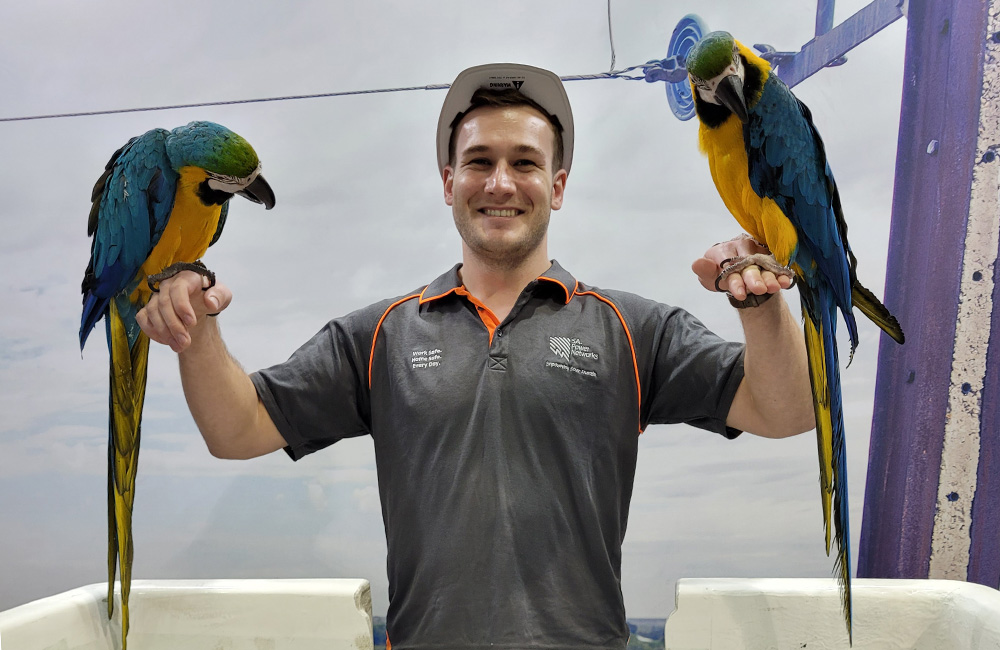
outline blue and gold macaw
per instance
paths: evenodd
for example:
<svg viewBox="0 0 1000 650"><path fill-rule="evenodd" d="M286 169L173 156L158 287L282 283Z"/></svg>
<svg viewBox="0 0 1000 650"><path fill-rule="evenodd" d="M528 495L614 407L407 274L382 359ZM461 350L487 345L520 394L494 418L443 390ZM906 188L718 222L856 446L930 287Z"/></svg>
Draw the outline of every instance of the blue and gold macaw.
<svg viewBox="0 0 1000 650"><path fill-rule="evenodd" d="M823 143L807 108L771 70L769 64L725 32L712 32L699 41L685 59L699 120L699 145L708 158L712 178L726 206L746 232L769 249L777 264L767 255L751 256L725 269L720 279L754 264L779 274L794 275L800 294L816 423L820 462L820 476L827 554L830 550L832 518L838 550L834 569L840 580L847 632L851 635L852 614L850 584L851 567L846 452L836 334L838 308L846 323L853 353L859 339L853 310L855 306L898 343L905 342L901 326L883 304L856 280L856 260L849 246L838 190L826 158Z"/></svg>
<svg viewBox="0 0 1000 650"><path fill-rule="evenodd" d="M91 258L82 284L83 310L79 335L81 350L97 322L104 317L110 356L108 507L108 617L112 617L116 561L121 569L122 649L128 632L128 602L133 554L132 517L140 436L140 423L146 384L149 340L136 323L136 314L147 303L158 282L183 269L195 270L215 280L198 259L219 239L226 220L229 199L236 193L271 209L276 197L260 172L259 158L247 141L221 125L197 121L170 131L158 128L132 139L113 154L93 190L87 233L92 237Z"/></svg>

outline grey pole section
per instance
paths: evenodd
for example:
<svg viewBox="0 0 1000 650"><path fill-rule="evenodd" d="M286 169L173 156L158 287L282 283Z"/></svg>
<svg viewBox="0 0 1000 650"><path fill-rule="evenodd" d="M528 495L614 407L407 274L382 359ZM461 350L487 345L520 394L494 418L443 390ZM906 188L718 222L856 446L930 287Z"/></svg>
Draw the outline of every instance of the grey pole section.
<svg viewBox="0 0 1000 650"><path fill-rule="evenodd" d="M902 347L882 337L858 569L858 577L951 578L1000 587L1000 300L998 175L1000 166L1000 0L914 0L909 4L906 55L885 302L900 320L908 340Z"/></svg>

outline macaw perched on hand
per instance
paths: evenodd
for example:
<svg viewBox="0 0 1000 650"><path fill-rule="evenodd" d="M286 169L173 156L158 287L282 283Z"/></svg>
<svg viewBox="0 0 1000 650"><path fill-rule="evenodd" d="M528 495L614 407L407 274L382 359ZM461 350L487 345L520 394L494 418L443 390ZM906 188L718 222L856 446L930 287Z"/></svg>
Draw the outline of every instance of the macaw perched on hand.
<svg viewBox="0 0 1000 650"><path fill-rule="evenodd" d="M208 275L212 284L215 279L198 260L219 238L226 220L229 199L236 193L270 209L276 204L274 194L260 172L259 158L246 140L221 125L197 121L170 131L157 128L130 140L112 156L94 188L87 232L92 238L91 258L82 283L83 309L79 337L82 350L91 331L103 316L105 321L110 357L108 506L109 532L108 565L109 578L108 617L112 616L116 559L121 571L122 649L128 630L128 601L133 553L132 514L146 376L149 340L136 323L136 313L147 303L158 282L186 268Z"/></svg>
<svg viewBox="0 0 1000 650"><path fill-rule="evenodd" d="M713 180L728 210L756 241L766 246L774 256L754 255L729 265L720 276L720 281L752 264L779 274L793 276L800 291L820 457L820 477L827 550L830 554L831 500L838 553L834 568L840 580L847 632L851 636L850 549L846 455L836 334L838 308L850 334L852 356L859 340L854 305L898 343L905 342L901 326L883 304L856 280L856 260L849 246L838 190L826 158L824 147L808 109L771 70L769 64L725 32L707 33L689 52L685 61L699 118L699 147L707 155Z"/></svg>

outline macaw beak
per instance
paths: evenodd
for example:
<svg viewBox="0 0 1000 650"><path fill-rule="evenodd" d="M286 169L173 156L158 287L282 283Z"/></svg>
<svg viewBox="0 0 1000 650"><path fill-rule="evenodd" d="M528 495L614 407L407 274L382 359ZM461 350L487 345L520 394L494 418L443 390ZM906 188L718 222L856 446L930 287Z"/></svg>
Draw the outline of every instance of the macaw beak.
<svg viewBox="0 0 1000 650"><path fill-rule="evenodd" d="M738 75L734 74L726 77L721 80L715 90L715 97L718 101L732 112L745 124L748 122L748 115L743 93L743 84Z"/></svg>
<svg viewBox="0 0 1000 650"><path fill-rule="evenodd" d="M245 188L237 193L239 195L255 203L263 204L267 210L273 208L275 204L275 196L271 188L263 176L258 174L254 181Z"/></svg>

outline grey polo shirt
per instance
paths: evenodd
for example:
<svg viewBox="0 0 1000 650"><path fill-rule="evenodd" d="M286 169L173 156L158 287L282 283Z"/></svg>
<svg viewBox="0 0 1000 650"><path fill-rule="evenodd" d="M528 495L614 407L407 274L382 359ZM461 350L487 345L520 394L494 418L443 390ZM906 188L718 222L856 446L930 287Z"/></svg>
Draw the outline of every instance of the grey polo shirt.
<svg viewBox="0 0 1000 650"><path fill-rule="evenodd" d="M503 323L462 288L457 266L423 288L331 321L285 363L251 375L256 391L289 446L285 449L294 460L349 436L373 436L388 552L389 604L387 631L393 648L623 648L629 638L620 583L621 552L635 472L638 436L649 424L684 422L731 437L739 434L724 423L743 372L743 345L722 341L686 311L628 294L585 286L554 262L547 272L527 286Z"/></svg>

